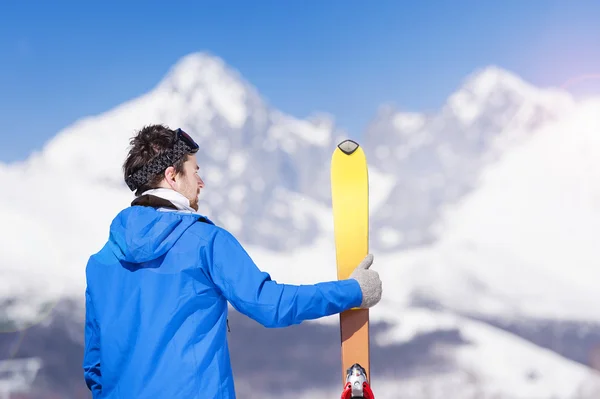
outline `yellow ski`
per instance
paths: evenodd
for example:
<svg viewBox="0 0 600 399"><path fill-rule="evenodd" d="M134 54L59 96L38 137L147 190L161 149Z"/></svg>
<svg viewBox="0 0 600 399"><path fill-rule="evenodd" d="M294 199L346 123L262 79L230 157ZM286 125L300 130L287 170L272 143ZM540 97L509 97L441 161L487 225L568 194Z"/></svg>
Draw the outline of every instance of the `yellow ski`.
<svg viewBox="0 0 600 399"><path fill-rule="evenodd" d="M366 158L362 147L353 140L345 140L339 144L333 153L331 163L331 185L337 272L338 279L346 279L368 253L369 239L369 205L368 168ZM350 374L357 373L359 369L364 373L367 384L370 380L369 309L352 309L340 314L341 354L343 383L347 388Z"/></svg>

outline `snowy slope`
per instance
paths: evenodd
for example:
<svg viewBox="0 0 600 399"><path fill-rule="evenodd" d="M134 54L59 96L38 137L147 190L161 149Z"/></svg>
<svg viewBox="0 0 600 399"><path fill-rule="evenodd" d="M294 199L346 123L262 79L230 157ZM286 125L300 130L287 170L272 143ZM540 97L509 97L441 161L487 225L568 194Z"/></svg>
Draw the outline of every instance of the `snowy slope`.
<svg viewBox="0 0 600 399"><path fill-rule="evenodd" d="M419 270L421 290L450 307L472 312L491 313L508 316L528 316L600 321L598 285L600 273L596 238L600 225L600 100L590 100L569 113L556 124L543 128L529 139L505 154L499 162L486 169L478 189L461 201L456 209L448 208L440 228L443 232L441 242L414 261L428 266ZM443 284L444 279L452 279L452 284Z"/></svg>
<svg viewBox="0 0 600 399"><path fill-rule="evenodd" d="M468 343L457 345L442 344L435 347L436 354L451 359L454 367L450 370L437 370L421 369L409 376L391 373L386 378L374 375L372 385L377 398L442 399L490 399L494 398L513 399L545 399L572 398L591 399L600 394L600 379L597 373L577 363L565 359L548 350L543 350L528 342L484 324L453 316L434 312L409 310L402 315L403 321L413 327L425 325L447 328L455 327L460 331L461 336ZM319 398L336 397L340 390L331 389L330 391L309 391L300 398ZM397 334L402 335L406 329L400 328Z"/></svg>
<svg viewBox="0 0 600 399"><path fill-rule="evenodd" d="M480 170L512 146L531 135L537 128L554 121L561 115L574 107L574 102L568 93L555 89L541 89L534 87L510 72L492 66L473 73L449 98L440 111L434 114L424 114L400 111L391 106L382 107L366 132L364 143L370 162L384 172L395 174L397 183L384 206L373 217L373 224L378 228L373 237L373 243L377 248L391 250L432 243L437 237L435 226L442 206L458 200L475 186Z"/></svg>
<svg viewBox="0 0 600 399"><path fill-rule="evenodd" d="M443 373L426 369L419 378L381 377L377 398L395 397L397 386L409 397L429 388L464 398L469 394L503 392L510 398L567 397L590 377L588 369L491 326L467 318L470 313L495 317L548 317L599 320L594 307L593 233L599 226L598 139L600 107L594 101L578 106L564 93L535 89L496 67L471 76L436 116L389 111L379 116L363 142L371 164L372 247L376 253L375 266L384 279L384 300L372 313L373 322L388 321L394 327L376 340L381 345L404 343L410 345L424 333L455 328L468 343L440 348L455 366ZM260 267L282 282L307 283L336 279L331 213L328 207L330 154L343 133L337 130L331 117L320 115L301 121L268 106L249 83L215 57L198 53L182 59L152 91L101 115L85 118L60 132L42 151L21 164L0 165L0 180L9 188L0 200L0 217L10 228L0 230L0 240L7 249L0 252L0 314L14 323L39 322L42 310L61 298L71 297L80 302L84 286L84 266L88 256L103 245L111 218L133 199L123 182L120 169L130 136L143 124L159 122L188 129L202 145L199 160L207 186L201 197L201 211L236 234ZM430 241L434 236L441 238L433 245L399 252L399 248ZM439 304L440 310L423 309L422 304ZM333 316L319 322L337 323Z"/></svg>
<svg viewBox="0 0 600 399"><path fill-rule="evenodd" d="M13 359L0 361L0 399L10 399L11 395L26 393L29 391L29 387L35 377L41 366L40 360L36 358L26 358L24 359Z"/></svg>
<svg viewBox="0 0 600 399"><path fill-rule="evenodd" d="M441 240L433 246L406 252L395 258L400 265L391 278L404 283L406 290L395 297L403 307L415 300L434 303L457 312L507 318L523 317L588 321L600 321L600 312L596 305L600 299L597 289L600 273L595 236L600 224L600 100L590 100L566 115L553 125L542 128L503 156L501 160L483 170L479 187L457 204L446 208L443 220L437 227L441 232Z"/></svg>

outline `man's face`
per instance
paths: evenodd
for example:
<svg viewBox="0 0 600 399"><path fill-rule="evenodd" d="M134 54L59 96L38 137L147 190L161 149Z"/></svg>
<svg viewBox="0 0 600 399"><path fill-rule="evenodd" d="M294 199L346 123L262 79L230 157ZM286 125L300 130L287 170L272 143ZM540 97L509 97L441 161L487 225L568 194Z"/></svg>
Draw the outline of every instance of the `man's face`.
<svg viewBox="0 0 600 399"><path fill-rule="evenodd" d="M198 209L198 198L200 191L204 186L204 183L198 174L199 169L195 154L188 156L186 161L184 164L184 170L183 174L178 175L176 179L175 186L176 191L177 191L186 197L190 202L190 206L197 211Z"/></svg>

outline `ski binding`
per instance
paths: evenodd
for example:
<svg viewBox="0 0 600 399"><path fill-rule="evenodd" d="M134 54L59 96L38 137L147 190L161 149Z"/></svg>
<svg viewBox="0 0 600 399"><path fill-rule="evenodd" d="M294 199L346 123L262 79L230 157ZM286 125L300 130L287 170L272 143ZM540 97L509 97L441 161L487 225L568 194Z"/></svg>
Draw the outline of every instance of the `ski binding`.
<svg viewBox="0 0 600 399"><path fill-rule="evenodd" d="M375 399L367 378L365 369L360 364L356 363L347 370L346 382L340 399Z"/></svg>

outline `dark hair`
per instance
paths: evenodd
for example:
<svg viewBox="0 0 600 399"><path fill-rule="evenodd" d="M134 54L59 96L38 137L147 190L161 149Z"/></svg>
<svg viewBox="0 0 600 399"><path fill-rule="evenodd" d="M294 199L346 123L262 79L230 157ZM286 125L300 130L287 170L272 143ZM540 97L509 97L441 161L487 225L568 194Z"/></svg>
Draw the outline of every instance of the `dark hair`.
<svg viewBox="0 0 600 399"><path fill-rule="evenodd" d="M123 165L124 178L135 172L154 159L164 154L173 147L176 138L175 132L164 125L160 124L152 124L144 127L137 132L135 136L131 138L130 143L131 147ZM161 172L146 184L137 188L135 195L138 196L145 191L157 187L164 176ZM175 172L184 174L184 164L188 157L187 155L174 163Z"/></svg>

